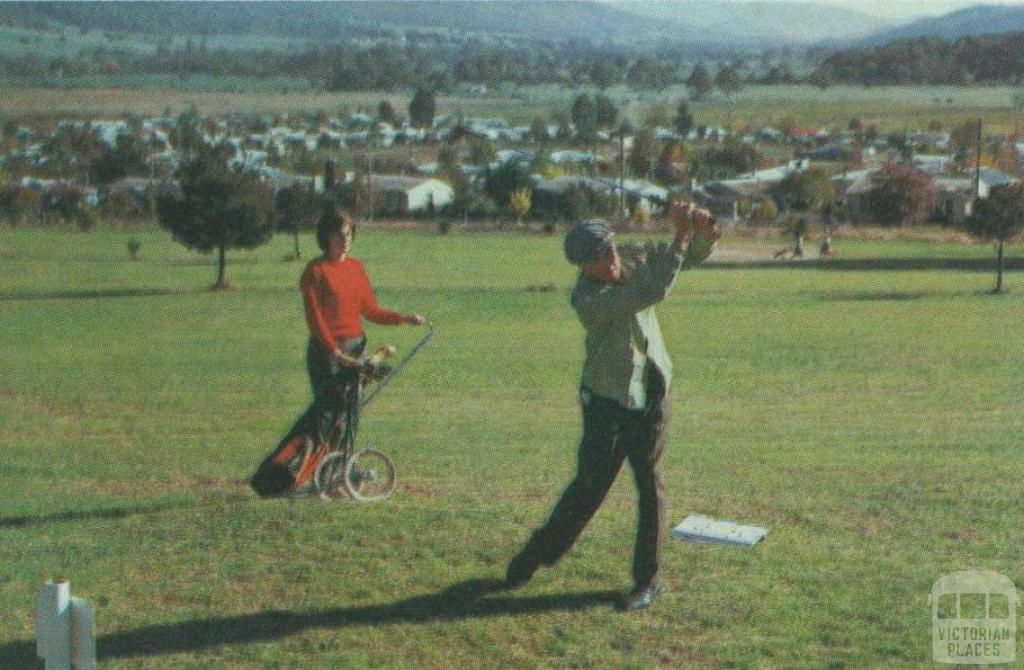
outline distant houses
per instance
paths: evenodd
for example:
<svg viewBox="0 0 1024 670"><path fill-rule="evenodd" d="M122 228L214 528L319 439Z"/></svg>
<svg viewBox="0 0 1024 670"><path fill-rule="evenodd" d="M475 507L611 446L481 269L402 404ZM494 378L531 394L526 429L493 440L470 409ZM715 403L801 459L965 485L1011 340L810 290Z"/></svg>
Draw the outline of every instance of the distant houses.
<svg viewBox="0 0 1024 670"><path fill-rule="evenodd" d="M533 206L538 212L548 216L557 215L571 219L579 211L598 199L622 201L630 212L642 210L648 213L659 213L664 211L671 197L669 189L644 180L627 179L621 181L612 177L594 177L579 175L568 175L548 179L538 176L534 176Z"/></svg>
<svg viewBox="0 0 1024 670"><path fill-rule="evenodd" d="M932 220L955 226L961 225L971 215L975 198L988 198L993 187L1015 183L1017 178L997 170L984 168L979 171L977 183L972 175L931 175L935 190L935 202L931 216ZM846 212L852 222L871 222L872 216L868 204L871 193L875 187L874 178L879 168L869 168L833 177L833 181L837 186L839 196L845 204Z"/></svg>
<svg viewBox="0 0 1024 670"><path fill-rule="evenodd" d="M438 179L388 175L370 175L360 178L361 186L370 189L374 212L386 215L432 214L451 203L455 191L449 184ZM358 187L354 182L348 182L347 187Z"/></svg>
<svg viewBox="0 0 1024 670"><path fill-rule="evenodd" d="M677 194L692 198L724 219L741 221L757 202L773 199L773 187L789 175L814 165L833 173L837 197L853 220L870 221L868 203L878 169L888 161L906 162L930 177L937 193L933 219L959 225L969 216L975 197L987 197L992 187L1015 181L1017 176L984 167L977 185L972 172L963 170L964 157L951 155L949 133L936 131L904 133L898 140L857 129L749 127L737 133L718 126L700 126L689 131L686 139L699 145L689 156L697 162L723 141L753 154L759 162L772 153L798 157L773 167L701 183L687 178L688 160L672 161L673 169L657 173L674 183L660 184L619 174L619 151L633 152L633 136L620 137L603 131L583 142L575 141L572 124L547 125L546 133L496 117L435 116L432 126L418 129L391 117L387 122L359 111L342 118L320 115L263 117L240 115L200 120L198 140L219 148L232 167L257 176L274 191L295 187L317 193L360 189L360 208L371 204L376 215L397 216L439 213L452 204L456 189L441 176L441 150L449 148L443 162L469 200L480 202L479 217L507 208L508 202L489 202L487 182L505 166L516 164L520 181L528 175L532 199L529 217L570 219L582 212L659 214ZM150 212L154 183L172 184L181 159L182 130L174 117L156 117L137 120L62 121L50 132L21 126L8 131L7 152L0 160L12 178L7 188L31 190L44 203L56 189L65 200L79 193L83 207L113 199ZM53 151L61 132L73 136L63 146L77 146L79 132L112 148L128 133L144 153L127 178L97 189L77 158ZM986 150L1007 166L1007 154L1024 158L1024 143L1009 137L987 139ZM325 162L352 170L369 165L373 174L347 178L333 187L324 181L334 179ZM651 129L656 142L669 143L684 140L674 128L655 127ZM721 173L730 163L697 173Z"/></svg>
<svg viewBox="0 0 1024 670"><path fill-rule="evenodd" d="M772 187L793 173L805 170L810 167L810 160L805 158L791 161L784 165L745 174L732 179L716 180L703 185L693 185L691 194L694 200L711 211L717 216L732 220L738 219L741 210L759 201L769 199Z"/></svg>

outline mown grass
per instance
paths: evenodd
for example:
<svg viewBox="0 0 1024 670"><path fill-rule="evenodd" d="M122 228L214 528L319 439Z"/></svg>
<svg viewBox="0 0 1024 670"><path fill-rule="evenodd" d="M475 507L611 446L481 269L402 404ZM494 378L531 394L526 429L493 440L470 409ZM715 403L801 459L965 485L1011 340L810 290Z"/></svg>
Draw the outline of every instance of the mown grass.
<svg viewBox="0 0 1024 670"><path fill-rule="evenodd" d="M575 396L582 350L581 331L565 301L573 276L553 237L363 229L356 244L385 306L425 313L436 323L436 339L368 410L359 439L388 451L399 467L399 491L383 504L255 501L243 480L308 401L301 356L305 335L296 283L301 264L282 262L292 242L283 236L260 250L230 254L230 292L212 293L213 260L188 253L157 231L72 233L0 228L0 444L0 668L31 668L34 596L44 579L66 575L74 592L96 602L101 668L488 667L919 667L931 664L929 590L936 578L957 569L988 568L1022 583L1019 437L1024 427L1020 325L1024 312L1024 281L1012 271L1004 297L989 296L988 248L933 243L839 242L836 264L718 265L684 274L659 313L675 366L673 427L664 466L672 522L692 511L768 525L773 533L752 551L665 541L663 568L664 596L650 612L623 616L610 609L611 597L627 585L635 515L630 477L624 472L598 515L565 561L512 594L488 591L529 531L544 518L572 472L579 427ZM419 337L418 329L369 329L372 341L408 347ZM140 262L127 261L127 236L143 240ZM527 290L551 282L554 291Z"/></svg>

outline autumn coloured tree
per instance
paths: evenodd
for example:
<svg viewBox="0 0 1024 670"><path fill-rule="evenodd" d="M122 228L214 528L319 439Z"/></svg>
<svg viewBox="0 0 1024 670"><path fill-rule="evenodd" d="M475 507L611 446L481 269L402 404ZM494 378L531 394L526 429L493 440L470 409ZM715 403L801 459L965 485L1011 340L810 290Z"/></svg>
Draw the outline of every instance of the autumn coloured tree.
<svg viewBox="0 0 1024 670"><path fill-rule="evenodd" d="M527 188L521 188L514 191L509 198L509 209L515 215L517 225L521 225L523 218L530 210L532 203L532 192Z"/></svg>
<svg viewBox="0 0 1024 670"><path fill-rule="evenodd" d="M689 166L688 159L688 154L685 143L678 141L667 143L659 157L656 173L658 180L667 184L679 184L686 178Z"/></svg>
<svg viewBox="0 0 1024 670"><path fill-rule="evenodd" d="M925 222L933 209L936 198L936 190L932 179L925 173L901 163L889 163L881 168L872 179L872 188L867 197L868 208L875 221L880 225L888 227L919 225Z"/></svg>

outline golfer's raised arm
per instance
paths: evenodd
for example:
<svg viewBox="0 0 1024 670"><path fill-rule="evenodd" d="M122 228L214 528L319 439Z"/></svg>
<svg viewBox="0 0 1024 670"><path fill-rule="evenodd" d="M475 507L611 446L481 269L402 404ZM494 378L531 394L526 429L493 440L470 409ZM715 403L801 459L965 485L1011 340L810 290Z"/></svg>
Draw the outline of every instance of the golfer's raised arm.
<svg viewBox="0 0 1024 670"><path fill-rule="evenodd" d="M607 283L592 291L575 293L572 303L583 323L595 323L615 319L627 314L635 313L654 305L664 299L674 283L676 275L683 262L683 254L668 244L652 245L641 251L647 254L647 264L637 268L631 277L622 283ZM626 252L632 251L634 247L625 247Z"/></svg>
<svg viewBox="0 0 1024 670"><path fill-rule="evenodd" d="M720 235L715 219L708 210L699 208L690 203L682 203L674 200L670 205L668 215L675 229L675 237L672 245L684 253L682 268L684 269L698 266L709 257Z"/></svg>

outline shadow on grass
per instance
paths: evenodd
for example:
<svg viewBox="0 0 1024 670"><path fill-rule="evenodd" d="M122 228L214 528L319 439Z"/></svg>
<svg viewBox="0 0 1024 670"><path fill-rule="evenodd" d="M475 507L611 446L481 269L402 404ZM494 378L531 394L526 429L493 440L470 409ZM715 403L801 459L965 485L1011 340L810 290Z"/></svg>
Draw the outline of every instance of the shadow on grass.
<svg viewBox="0 0 1024 670"><path fill-rule="evenodd" d="M925 291L908 292L894 291L868 291L866 292L836 293L830 293L822 296L822 300L827 301L851 302L898 301L909 301L941 296L946 298L951 294Z"/></svg>
<svg viewBox="0 0 1024 670"><path fill-rule="evenodd" d="M199 507L203 504L191 503L169 503L160 505L136 506L85 511L77 510L72 510L50 514L0 517L0 530L23 528L48 524L75 521L120 519L135 515L148 514L191 507Z"/></svg>
<svg viewBox="0 0 1024 670"><path fill-rule="evenodd" d="M202 292L202 290L190 289L186 290L176 289L152 288L154 289L126 289L67 291L24 291L0 293L0 301L20 301L67 299L94 299L132 297L143 297L192 294Z"/></svg>
<svg viewBox="0 0 1024 670"><path fill-rule="evenodd" d="M199 500L185 500L161 502L147 505L130 505L122 507L87 510L70 510L46 514L0 517L0 530L24 528L62 522L121 519L137 515L155 514L175 510L191 509L195 510L210 509L232 504L249 504L261 501L257 497L245 494L225 495Z"/></svg>
<svg viewBox="0 0 1024 670"><path fill-rule="evenodd" d="M847 271L917 271L946 270L970 272L996 272L996 258L947 258L931 257L909 258L850 258L827 258L796 260L717 261L706 261L702 267L721 269L801 269ZM1024 256L1004 259L1004 270L1017 270L1024 269Z"/></svg>
<svg viewBox="0 0 1024 670"><path fill-rule="evenodd" d="M339 608L308 612L268 611L240 616L199 619L177 623L148 626L134 630L98 636L98 656L102 660L194 652L213 649L220 646L259 643L279 639L313 628L338 629L353 626L369 626L398 623L418 624L510 615L518 616L557 611L576 611L612 603L616 594L610 591L602 591L519 597L499 593L503 582L495 579L471 579L451 586L439 592L379 605ZM34 643L27 641L19 641L0 646L0 668L26 667L34 654Z"/></svg>
<svg viewBox="0 0 1024 670"><path fill-rule="evenodd" d="M148 289L124 289L65 291L26 291L0 292L0 302L11 301L33 301L67 299L76 300L118 298L151 297L182 295L208 295L216 292L209 286L183 289L152 288ZM238 287L229 285L228 294L281 294L298 293L298 287L287 286L275 287Z"/></svg>

